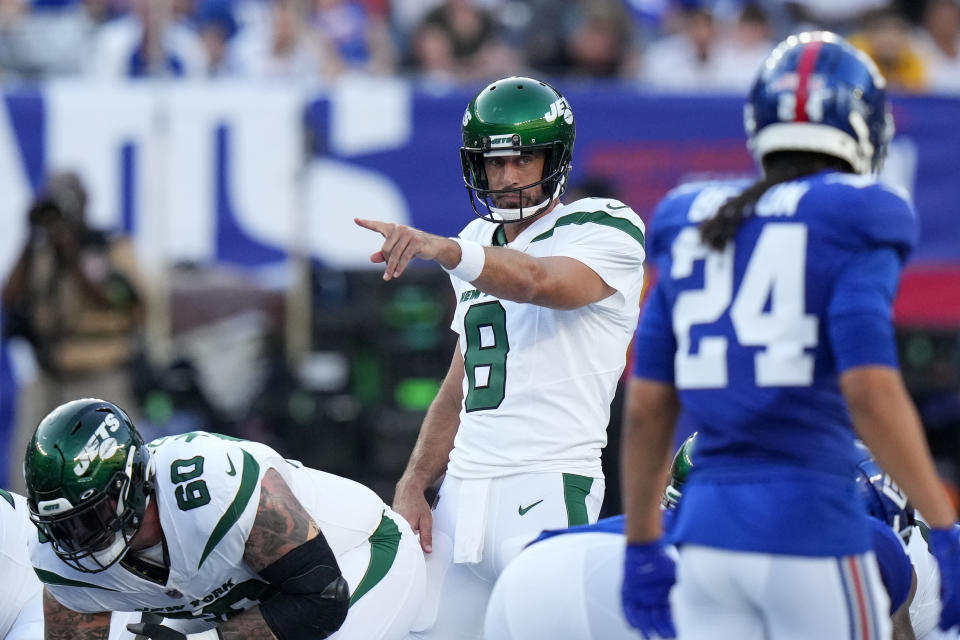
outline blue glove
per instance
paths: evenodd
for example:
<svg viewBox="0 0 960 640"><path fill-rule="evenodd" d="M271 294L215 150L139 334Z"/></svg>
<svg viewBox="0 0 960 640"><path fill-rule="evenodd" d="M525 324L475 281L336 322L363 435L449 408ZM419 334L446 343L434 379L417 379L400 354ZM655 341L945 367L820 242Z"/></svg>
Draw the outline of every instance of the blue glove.
<svg viewBox="0 0 960 640"><path fill-rule="evenodd" d="M644 638L652 638L658 636L664 638L675 638L676 634L670 611L669 592L675 581L675 562L667 554L661 540L645 544L628 544L626 548L624 579L621 592L622 602L625 615L630 625L640 630Z"/></svg>
<svg viewBox="0 0 960 640"><path fill-rule="evenodd" d="M945 529L930 529L930 546L939 566L941 583L940 592L942 607L939 623L940 630L948 630L960 625L960 527L955 526Z"/></svg>

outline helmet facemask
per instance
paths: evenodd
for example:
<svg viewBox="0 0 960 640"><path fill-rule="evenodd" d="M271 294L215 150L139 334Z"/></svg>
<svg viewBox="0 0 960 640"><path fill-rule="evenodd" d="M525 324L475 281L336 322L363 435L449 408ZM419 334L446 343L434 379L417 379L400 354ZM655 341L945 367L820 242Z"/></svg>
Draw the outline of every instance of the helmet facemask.
<svg viewBox="0 0 960 640"><path fill-rule="evenodd" d="M492 83L479 92L468 105L462 120L462 145L460 152L463 179L474 211L482 219L498 223L521 222L545 213L561 196L567 183L575 138L574 113L564 97L547 83L530 78L510 77ZM540 176L528 184L498 189L491 189L485 161L497 157L514 157L533 152L544 152L543 169ZM502 206L505 194L519 197L518 206Z"/></svg>
<svg viewBox="0 0 960 640"><path fill-rule="evenodd" d="M512 149L490 149L489 137L484 139L485 145L479 150L461 148L461 161L465 186L469 191L472 208L479 217L492 222L519 222L531 219L545 212L564 192L571 164L563 159L569 158L569 152L562 142L523 146L519 145L519 136L513 136L517 143ZM540 180L526 185L497 190L490 189L485 164L485 158L516 156L538 150L545 151L543 170ZM515 208L497 207L495 201L496 196L518 193L520 206ZM525 191L541 187L543 198L540 202L524 206Z"/></svg>

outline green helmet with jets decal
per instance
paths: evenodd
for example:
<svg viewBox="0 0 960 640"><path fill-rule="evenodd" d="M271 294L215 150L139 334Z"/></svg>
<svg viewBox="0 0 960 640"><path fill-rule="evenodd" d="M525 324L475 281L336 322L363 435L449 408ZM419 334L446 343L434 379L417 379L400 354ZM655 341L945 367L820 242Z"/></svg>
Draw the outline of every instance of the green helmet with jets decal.
<svg viewBox="0 0 960 640"><path fill-rule="evenodd" d="M461 158L463 176L473 209L481 218L494 222L517 222L534 217L547 209L552 202L560 197L565 189L570 168L575 136L573 112L566 100L558 91L545 82L525 77L509 77L488 85L471 100L463 116ZM485 157L509 156L537 150L546 152L543 173L537 182L513 188L494 191L489 188L484 162ZM522 191L542 185L545 201L525 209L521 203L517 209L495 207L490 196Z"/></svg>
<svg viewBox="0 0 960 640"><path fill-rule="evenodd" d="M56 554L67 564L80 571L94 573L106 569L122 557L141 525L152 491L152 473L148 449L126 413L114 404L99 399L80 399L59 406L41 421L26 451L24 469L30 518L51 543Z"/></svg>
<svg viewBox="0 0 960 640"><path fill-rule="evenodd" d="M690 473L694 466L694 456L697 432L695 432L686 438L675 454L670 470L671 479L664 492L661 505L669 509L676 508L682 495L682 489L688 478Z"/></svg>

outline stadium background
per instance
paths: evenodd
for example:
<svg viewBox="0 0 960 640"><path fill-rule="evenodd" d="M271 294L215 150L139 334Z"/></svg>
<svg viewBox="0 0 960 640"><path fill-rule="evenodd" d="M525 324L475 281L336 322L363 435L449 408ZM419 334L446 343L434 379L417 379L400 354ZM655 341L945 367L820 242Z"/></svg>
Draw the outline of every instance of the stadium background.
<svg viewBox="0 0 960 640"><path fill-rule="evenodd" d="M28 234L26 211L52 171L74 170L91 193L87 222L97 228L131 235L148 287L144 354L130 371L148 437L200 428L263 440L310 465L358 479L390 500L424 413L447 368L455 337L448 328L453 302L446 276L436 267L419 265L398 281L385 284L367 256L379 247L378 237L353 226L354 216L401 222L444 235L455 235L473 216L461 178L458 157L460 121L466 102L487 78L464 68L438 82L436 73L399 64L386 74L348 68L326 78L193 77L106 78L75 71L42 73L6 68L0 110L0 276L6 278ZM960 186L955 165L960 139L960 98L942 92L908 91L904 84L893 98L898 134L885 167L885 178L911 191L923 233L901 287L895 311L902 365L946 479L956 483L960 446ZM647 220L657 200L680 181L756 174L742 134L742 90L663 90L628 71L627 62L615 72L574 73L550 67L547 75L569 99L578 120L571 193L619 197ZM19 388L29 383L33 366L29 346L20 338L0 343L0 471L17 474L21 460L8 444ZM706 3L626 2L636 56L643 58L643 44L665 40L676 11L707 11ZM385 18L402 53L404 36L388 3L344 3ZM619 398L615 403L606 458L611 474L616 464ZM449 1L502 17L508 3ZM78 3L47 0L27 11L67 11ZM770 20L770 37L799 26ZM605 512L618 511L616 483L612 483ZM724 17L743 14L711 8L720 33ZM528 59L516 71L544 76ZM202 29L204 0L191 6ZM512 36L507 27L498 32L508 46ZM605 4L582 1L583 11Z"/></svg>

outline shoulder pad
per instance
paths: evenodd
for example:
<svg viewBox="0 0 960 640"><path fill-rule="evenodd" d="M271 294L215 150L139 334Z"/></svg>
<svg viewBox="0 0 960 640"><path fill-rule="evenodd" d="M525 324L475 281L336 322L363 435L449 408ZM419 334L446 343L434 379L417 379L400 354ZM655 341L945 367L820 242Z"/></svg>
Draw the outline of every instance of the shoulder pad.
<svg viewBox="0 0 960 640"><path fill-rule="evenodd" d="M865 248L888 247L895 249L904 261L918 241L918 228L916 214L907 194L903 189L876 180L869 176L856 176L851 174L833 173L825 176L822 181L811 190L811 195L817 192L816 206L831 210L834 217L832 221L848 236L850 241L861 245Z"/></svg>

